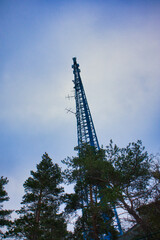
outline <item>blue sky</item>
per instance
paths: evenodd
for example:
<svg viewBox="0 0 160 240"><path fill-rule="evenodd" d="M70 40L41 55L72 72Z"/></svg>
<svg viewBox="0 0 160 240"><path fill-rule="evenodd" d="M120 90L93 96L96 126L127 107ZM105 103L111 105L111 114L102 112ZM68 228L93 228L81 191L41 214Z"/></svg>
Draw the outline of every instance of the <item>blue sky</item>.
<svg viewBox="0 0 160 240"><path fill-rule="evenodd" d="M118 146L125 146L131 141L141 139L149 152L154 153L160 152L160 129L159 125L160 115L159 105L160 101L160 70L159 66L160 60L160 1L156 0L148 1L103 0L91 1L87 0L83 1L70 0L66 1L34 0L0 0L0 50L1 54L0 75L0 148L1 174L9 178L9 183L7 188L10 197L9 208L18 208L23 194L23 182L29 177L30 171L35 169L45 151L55 162L61 164L61 160L68 156L75 155L73 148L77 145L76 126L76 120L73 114L66 114L65 107L75 109L74 99L68 100L64 96L73 95L73 75L71 67L72 63L72 57L76 56L81 68L81 74L100 145L106 146L111 138Z"/></svg>

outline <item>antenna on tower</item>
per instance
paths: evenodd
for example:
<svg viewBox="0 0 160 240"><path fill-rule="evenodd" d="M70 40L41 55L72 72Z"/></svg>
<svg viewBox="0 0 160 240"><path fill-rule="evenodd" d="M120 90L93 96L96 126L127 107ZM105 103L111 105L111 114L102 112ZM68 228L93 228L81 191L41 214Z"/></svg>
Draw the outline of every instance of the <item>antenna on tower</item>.
<svg viewBox="0 0 160 240"><path fill-rule="evenodd" d="M84 89L81 78L80 73L79 65L77 62L76 57L73 58L73 62L72 69L73 67L74 80L73 80L75 92L76 111L77 127L77 131L78 145L79 149L86 143L98 150L100 150L98 139L96 133L91 114L89 107ZM113 207L114 212L117 223L118 229L120 233L121 236L123 234L121 227L117 212L115 207ZM89 201L89 197L88 190L84 189L83 193L85 193L86 194L85 199L85 204L83 200L83 204L87 205ZM100 239L106 239L110 240L111 238L108 234L107 236L103 234L102 235L104 236L100 236ZM84 234L84 240L86 240L86 234ZM105 221L109 217L106 217Z"/></svg>
<svg viewBox="0 0 160 240"><path fill-rule="evenodd" d="M66 113L71 113L75 115L77 114L70 108L66 108L64 109L68 112Z"/></svg>

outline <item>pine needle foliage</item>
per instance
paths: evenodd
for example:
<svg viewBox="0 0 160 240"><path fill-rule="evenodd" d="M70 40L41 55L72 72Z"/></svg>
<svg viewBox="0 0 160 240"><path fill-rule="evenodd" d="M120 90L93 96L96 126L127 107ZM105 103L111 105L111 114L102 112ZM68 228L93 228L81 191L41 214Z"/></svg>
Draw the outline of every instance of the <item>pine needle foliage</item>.
<svg viewBox="0 0 160 240"><path fill-rule="evenodd" d="M68 214L76 214L78 210L82 210L82 216L78 217L75 225L74 234L74 239L82 239L85 235L85 239L92 239L96 240L100 239L104 235L108 236L112 234L112 239L116 239L117 233L113 226L113 215L112 207L110 203L104 202L102 197L100 197L100 191L101 185L99 179L103 171L100 167L105 157L105 151L102 149L98 150L88 144L84 144L81 148L77 147L75 148L79 153L77 157L69 158L69 157L62 162L67 165L67 169L65 171L65 176L69 184L74 182L74 193L66 195L66 207L65 209Z"/></svg>
<svg viewBox="0 0 160 240"><path fill-rule="evenodd" d="M8 183L8 179L2 176L1 175L0 182L0 228L3 228L5 226L9 226L11 222L10 223L9 217L10 219L10 214L13 212L10 210L3 209L3 204L5 201L9 201L9 198L7 193L5 189L5 185ZM0 236L4 235L3 234L1 230L0 232Z"/></svg>
<svg viewBox="0 0 160 240"><path fill-rule="evenodd" d="M61 202L61 196L63 192L63 188L59 185L62 183L61 170L57 164L53 164L51 159L46 152L42 157L42 161L37 165L37 171L31 171L31 176L26 180L24 184L25 194L22 201L22 207L18 212L19 218L15 220L13 226L10 230L8 234L9 236L13 236L17 239L38 240L60 240L64 239L67 232L66 229L66 224L63 215L59 213L59 209Z"/></svg>

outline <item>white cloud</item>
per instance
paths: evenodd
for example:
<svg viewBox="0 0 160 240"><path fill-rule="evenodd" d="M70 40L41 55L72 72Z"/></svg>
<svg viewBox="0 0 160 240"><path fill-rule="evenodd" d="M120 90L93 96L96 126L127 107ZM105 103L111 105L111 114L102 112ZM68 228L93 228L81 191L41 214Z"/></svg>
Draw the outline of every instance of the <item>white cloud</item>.
<svg viewBox="0 0 160 240"><path fill-rule="evenodd" d="M159 95L159 84L160 73L158 64L160 60L160 51L159 36L155 24L157 20L157 15L152 15L146 23L138 12L134 22L134 13L131 20L128 13L116 19L122 19L123 25L115 20L112 26L110 17L101 17L102 9L94 6L91 12L88 4L87 4L73 10L71 4L66 10L62 7L60 16L46 18L39 27L35 35L28 33L28 37L33 35L33 40L24 42L19 51L15 52L6 67L3 78L3 84L1 90L1 121L5 121L13 126L30 125L45 129L53 127L54 123L61 124L70 118L66 118L64 109L68 104L65 100L65 96L69 93L73 86L72 82L73 76L71 66L72 62L71 58L76 55L82 71L81 74L90 107L97 124L101 128L117 126L125 126L124 131L127 132L131 124L134 129L139 123L139 128L148 128L152 123L152 116L158 113Z"/></svg>

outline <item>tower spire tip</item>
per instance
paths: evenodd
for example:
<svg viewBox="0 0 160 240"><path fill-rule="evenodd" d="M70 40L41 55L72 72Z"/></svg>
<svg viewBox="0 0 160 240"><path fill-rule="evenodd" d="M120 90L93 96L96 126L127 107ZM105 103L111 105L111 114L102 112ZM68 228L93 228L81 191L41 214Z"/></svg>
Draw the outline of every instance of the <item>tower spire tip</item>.
<svg viewBox="0 0 160 240"><path fill-rule="evenodd" d="M71 58L73 59L73 63L76 63L76 57Z"/></svg>

